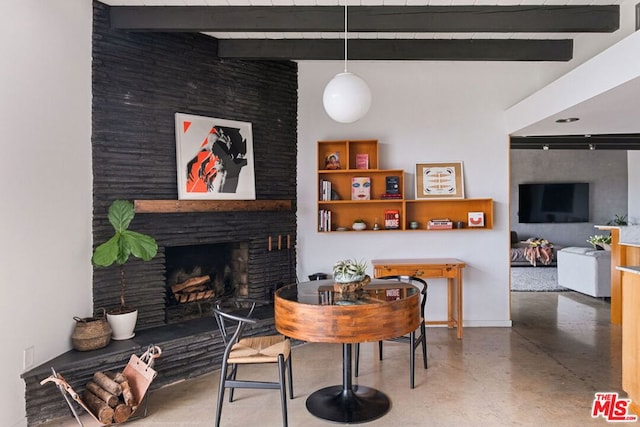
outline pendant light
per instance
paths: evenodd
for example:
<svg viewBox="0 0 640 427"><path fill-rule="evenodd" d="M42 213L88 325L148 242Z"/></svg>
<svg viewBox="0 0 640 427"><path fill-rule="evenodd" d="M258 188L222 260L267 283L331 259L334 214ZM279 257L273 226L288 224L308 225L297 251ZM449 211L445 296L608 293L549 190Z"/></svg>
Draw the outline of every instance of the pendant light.
<svg viewBox="0 0 640 427"><path fill-rule="evenodd" d="M370 108L371 102L371 93L367 84L363 79L356 75L347 71L347 0L345 0L345 9L344 13L345 25L344 40L345 44L344 51L344 72L338 74L326 85L323 96L323 104L326 112L333 120L343 123L352 123L364 117Z"/></svg>

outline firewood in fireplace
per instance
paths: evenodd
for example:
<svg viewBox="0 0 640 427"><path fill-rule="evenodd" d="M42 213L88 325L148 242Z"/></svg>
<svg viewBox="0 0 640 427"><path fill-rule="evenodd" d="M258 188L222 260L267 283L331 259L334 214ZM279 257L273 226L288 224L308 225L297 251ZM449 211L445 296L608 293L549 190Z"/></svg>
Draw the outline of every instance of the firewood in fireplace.
<svg viewBox="0 0 640 427"><path fill-rule="evenodd" d="M102 424L111 424L113 420L114 414L114 410L110 406L97 396L87 389L83 391L82 398L85 404Z"/></svg>
<svg viewBox="0 0 640 427"><path fill-rule="evenodd" d="M171 286L172 292L177 293L199 285L201 285L210 281L210 276L206 275L204 276L193 277L181 282L175 284Z"/></svg>

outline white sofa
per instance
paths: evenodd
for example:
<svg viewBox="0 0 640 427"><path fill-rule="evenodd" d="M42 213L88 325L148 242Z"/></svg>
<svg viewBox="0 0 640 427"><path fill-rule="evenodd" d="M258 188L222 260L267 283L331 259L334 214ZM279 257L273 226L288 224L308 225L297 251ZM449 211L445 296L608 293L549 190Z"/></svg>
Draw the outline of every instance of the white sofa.
<svg viewBox="0 0 640 427"><path fill-rule="evenodd" d="M595 297L610 297L611 293L611 252L603 250L596 250L592 248L580 247L567 247L557 252L557 262L558 284L562 287L577 291Z"/></svg>

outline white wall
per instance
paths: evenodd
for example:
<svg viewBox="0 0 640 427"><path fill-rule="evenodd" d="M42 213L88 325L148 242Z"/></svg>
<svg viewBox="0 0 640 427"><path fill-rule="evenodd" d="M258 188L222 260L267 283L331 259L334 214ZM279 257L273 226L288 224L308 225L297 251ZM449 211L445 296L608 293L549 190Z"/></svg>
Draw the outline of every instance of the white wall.
<svg viewBox="0 0 640 427"><path fill-rule="evenodd" d="M373 103L369 114L358 122L348 125L334 123L324 112L321 99L324 86L343 65L338 62L300 62L299 67L298 191L298 230L299 276L302 280L315 271L330 273L332 264L342 257L352 257L364 259L414 257L456 257L468 263L465 273L464 304L465 326L510 326L508 256L509 234L509 172L508 165L509 141L503 118L503 111L530 90L537 73L544 67L553 68L553 64L538 65L518 63L360 62L350 64L349 70L361 75L372 88ZM471 198L494 198L494 230L451 232L402 232L316 233L316 140L342 138L354 139L371 138L378 139L380 144L380 168L400 168L405 170L406 198L414 198L416 162L462 160L464 164L465 196ZM446 317L445 281L441 279L431 279L428 319L439 320Z"/></svg>
<svg viewBox="0 0 640 427"><path fill-rule="evenodd" d="M91 2L86 0L31 0L11 1L1 0L0 5L0 51L3 57L0 69L0 192L2 203L0 210L0 267L3 289L0 305L0 321L2 325L2 354L0 366L0 400L2 404L2 424L12 426L25 425L24 383L19 375L24 372L23 350L33 347L32 365L36 366L69 349L74 315L89 316L91 308L91 189L90 120L91 102L90 87L91 67Z"/></svg>
<svg viewBox="0 0 640 427"><path fill-rule="evenodd" d="M628 151L628 218L631 224L637 225L640 224L640 151Z"/></svg>

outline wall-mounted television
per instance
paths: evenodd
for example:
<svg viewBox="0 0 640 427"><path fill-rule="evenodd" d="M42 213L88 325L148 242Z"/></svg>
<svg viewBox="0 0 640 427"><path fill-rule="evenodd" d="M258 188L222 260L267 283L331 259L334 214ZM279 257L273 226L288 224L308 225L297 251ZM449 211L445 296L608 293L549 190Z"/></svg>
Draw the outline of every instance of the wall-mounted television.
<svg viewBox="0 0 640 427"><path fill-rule="evenodd" d="M572 223L589 222L589 183L526 183L519 185L519 223Z"/></svg>

